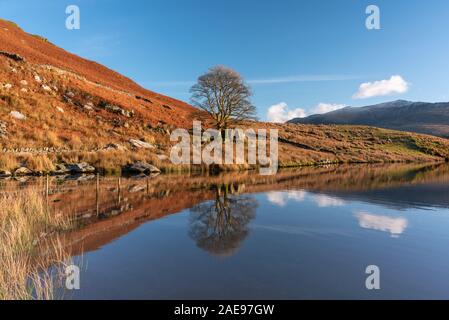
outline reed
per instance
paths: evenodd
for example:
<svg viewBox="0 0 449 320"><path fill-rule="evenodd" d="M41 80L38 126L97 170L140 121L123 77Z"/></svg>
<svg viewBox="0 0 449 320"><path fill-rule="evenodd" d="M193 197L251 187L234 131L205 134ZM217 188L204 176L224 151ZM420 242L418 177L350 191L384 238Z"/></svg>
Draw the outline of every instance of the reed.
<svg viewBox="0 0 449 320"><path fill-rule="evenodd" d="M48 300L55 299L55 271L61 270L69 260L69 256L56 234L71 227L70 219L53 213L46 207L44 196L37 189L27 189L14 194L0 196L0 300Z"/></svg>

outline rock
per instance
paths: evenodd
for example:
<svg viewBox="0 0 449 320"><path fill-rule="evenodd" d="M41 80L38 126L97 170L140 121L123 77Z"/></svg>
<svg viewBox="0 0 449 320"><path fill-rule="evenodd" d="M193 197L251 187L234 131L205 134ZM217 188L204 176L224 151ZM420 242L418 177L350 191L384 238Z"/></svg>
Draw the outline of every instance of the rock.
<svg viewBox="0 0 449 320"><path fill-rule="evenodd" d="M22 62L26 61L23 57L15 53L11 53L3 51L0 51L0 55L6 56L7 57L17 62ZM5 28L6 32L8 29Z"/></svg>
<svg viewBox="0 0 449 320"><path fill-rule="evenodd" d="M22 166L23 167L20 167L14 171L14 175L18 176L29 175L33 173L30 169L27 168Z"/></svg>
<svg viewBox="0 0 449 320"><path fill-rule="evenodd" d="M67 165L67 169L72 173L78 174L83 173L92 173L96 171L96 169L88 164L84 162L80 163Z"/></svg>
<svg viewBox="0 0 449 320"><path fill-rule="evenodd" d="M61 112L59 113L64 113L64 109L63 109L60 107L55 108L57 109L57 111Z"/></svg>
<svg viewBox="0 0 449 320"><path fill-rule="evenodd" d="M104 109L108 111L109 112L121 115L128 117L133 117L134 115L134 111L128 111L116 105L112 105L105 102L101 102L99 105L99 107Z"/></svg>
<svg viewBox="0 0 449 320"><path fill-rule="evenodd" d="M130 139L129 142L132 146L132 147L136 148L153 149L155 148L155 146L149 143L134 139Z"/></svg>
<svg viewBox="0 0 449 320"><path fill-rule="evenodd" d="M75 93L72 92L72 91L68 91L64 94L67 94L65 95L71 98L75 97Z"/></svg>
<svg viewBox="0 0 449 320"><path fill-rule="evenodd" d="M51 88L50 87L46 85L42 85L42 89L45 91L51 91Z"/></svg>
<svg viewBox="0 0 449 320"><path fill-rule="evenodd" d="M163 161L168 159L168 156L163 154L158 154L157 156L159 160Z"/></svg>
<svg viewBox="0 0 449 320"><path fill-rule="evenodd" d="M34 78L36 82L41 83L42 81L39 75L35 75Z"/></svg>
<svg viewBox="0 0 449 320"><path fill-rule="evenodd" d="M26 86L28 85L28 82L25 80L21 80L20 83L21 85Z"/></svg>
<svg viewBox="0 0 449 320"><path fill-rule="evenodd" d="M84 109L89 110L93 110L94 105L93 104L92 102L89 102L83 106Z"/></svg>
<svg viewBox="0 0 449 320"><path fill-rule="evenodd" d="M7 131L7 126L6 122L0 121L0 137L2 137L6 136L8 132Z"/></svg>
<svg viewBox="0 0 449 320"><path fill-rule="evenodd" d="M25 88L21 88L21 90L20 91L25 93L29 91Z"/></svg>
<svg viewBox="0 0 449 320"><path fill-rule="evenodd" d="M119 144L114 143L110 143L105 146L105 150L124 150L127 149L123 146Z"/></svg>
<svg viewBox="0 0 449 320"><path fill-rule="evenodd" d="M61 175L70 173L70 170L63 164L57 164L56 166L56 170L52 172L54 173L52 174Z"/></svg>
<svg viewBox="0 0 449 320"><path fill-rule="evenodd" d="M3 88L7 90L8 90L12 88L12 85L8 83L4 85L3 84Z"/></svg>
<svg viewBox="0 0 449 320"><path fill-rule="evenodd" d="M21 113L17 111L12 111L10 112L10 116L11 116L16 119L19 120L25 120L26 118L26 116Z"/></svg>
<svg viewBox="0 0 449 320"><path fill-rule="evenodd" d="M10 171L6 170L0 170L0 178L10 177L12 175Z"/></svg>
<svg viewBox="0 0 449 320"><path fill-rule="evenodd" d="M156 167L152 165L142 161L138 161L133 164L129 165L124 168L124 170L133 173L160 173L160 170Z"/></svg>

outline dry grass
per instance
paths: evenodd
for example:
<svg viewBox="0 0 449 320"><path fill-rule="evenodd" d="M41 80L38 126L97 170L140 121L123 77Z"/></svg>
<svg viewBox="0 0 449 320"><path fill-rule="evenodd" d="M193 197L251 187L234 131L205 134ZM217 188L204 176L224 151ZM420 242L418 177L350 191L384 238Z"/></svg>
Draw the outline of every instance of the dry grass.
<svg viewBox="0 0 449 320"><path fill-rule="evenodd" d="M20 164L17 158L17 156L10 154L4 154L0 156L0 170L11 171L18 167Z"/></svg>
<svg viewBox="0 0 449 320"><path fill-rule="evenodd" d="M46 207L44 198L37 190L31 189L14 195L0 196L0 205L0 300L54 299L54 277L48 272L49 266L63 266L65 261L68 261L68 256L57 237L53 237L50 241L46 236L56 231L65 230L70 227L70 222L62 216L51 213Z"/></svg>

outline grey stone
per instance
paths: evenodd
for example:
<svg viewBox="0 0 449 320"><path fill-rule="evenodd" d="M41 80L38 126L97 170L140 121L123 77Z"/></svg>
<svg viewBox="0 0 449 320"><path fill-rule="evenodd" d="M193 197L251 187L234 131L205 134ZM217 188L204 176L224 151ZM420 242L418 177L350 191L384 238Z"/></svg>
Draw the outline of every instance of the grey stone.
<svg viewBox="0 0 449 320"><path fill-rule="evenodd" d="M162 172L156 167L152 165L142 161L139 161L125 167L125 171L127 171L133 173L158 173Z"/></svg>
<svg viewBox="0 0 449 320"><path fill-rule="evenodd" d="M96 169L92 166L84 162L80 163L67 165L67 169L72 173L78 174L83 173L92 173L96 171Z"/></svg>
<svg viewBox="0 0 449 320"><path fill-rule="evenodd" d="M27 168L22 166L23 167L20 167L14 171L14 175L20 176L23 175L29 175L33 173L30 169Z"/></svg>
<svg viewBox="0 0 449 320"><path fill-rule="evenodd" d="M155 146L149 143L134 139L130 139L129 142L134 148L154 149L155 147Z"/></svg>

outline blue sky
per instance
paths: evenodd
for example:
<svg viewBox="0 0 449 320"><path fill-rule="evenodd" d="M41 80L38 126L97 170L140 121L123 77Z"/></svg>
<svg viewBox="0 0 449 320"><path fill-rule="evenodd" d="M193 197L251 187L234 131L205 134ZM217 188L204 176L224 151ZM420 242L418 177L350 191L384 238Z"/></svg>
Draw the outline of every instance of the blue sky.
<svg viewBox="0 0 449 320"><path fill-rule="evenodd" d="M226 65L239 71L254 89L253 101L262 120L266 119L270 106L277 105L272 111L283 117L316 112L319 103L324 111L331 105L344 105L359 106L397 99L428 101L449 101L449 0L422 1L392 0L307 0L278 1L246 0L127 0L42 0L0 0L0 17L17 22L26 32L43 35L56 45L87 58L101 63L128 76L146 88L184 100L189 101L189 88L195 79L213 65ZM73 4L79 6L81 13L81 30L67 30L65 26L65 7ZM381 15L381 30L368 30L365 26L365 8L371 4L378 5ZM368 83L364 88L371 93L362 92L355 98L361 84Z"/></svg>

